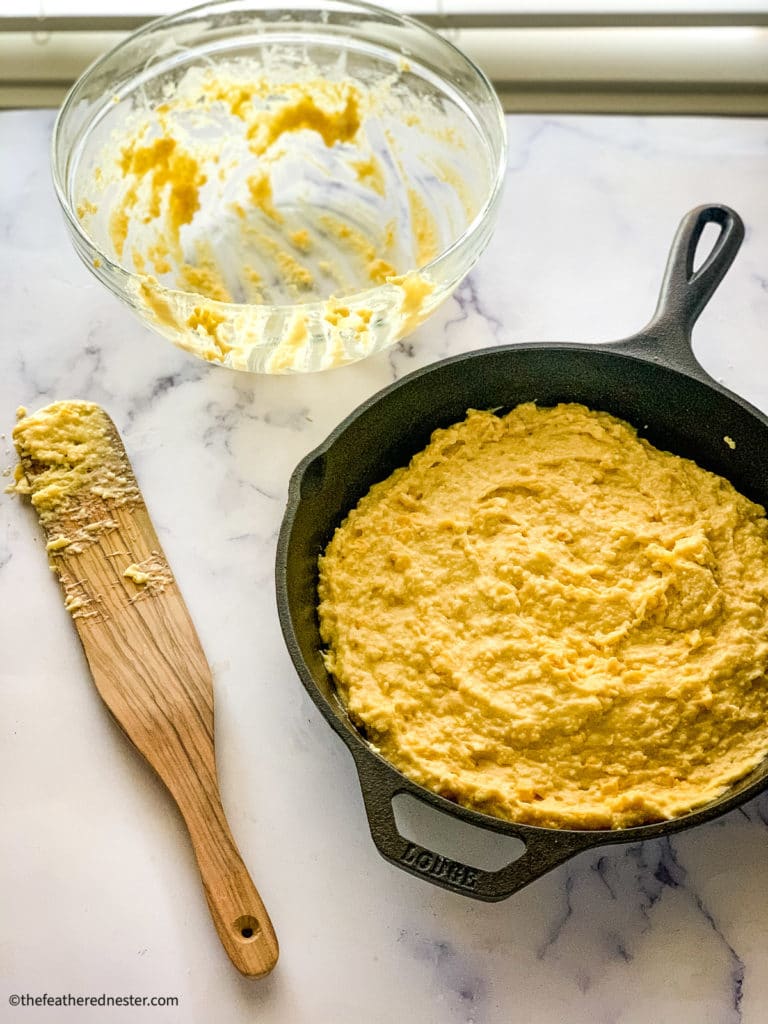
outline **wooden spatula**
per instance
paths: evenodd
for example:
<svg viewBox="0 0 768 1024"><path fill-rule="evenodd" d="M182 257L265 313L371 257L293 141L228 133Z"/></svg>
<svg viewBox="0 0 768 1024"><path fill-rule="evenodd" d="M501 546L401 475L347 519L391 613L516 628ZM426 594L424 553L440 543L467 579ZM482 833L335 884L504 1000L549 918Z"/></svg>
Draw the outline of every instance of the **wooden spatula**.
<svg viewBox="0 0 768 1024"><path fill-rule="evenodd" d="M179 807L188 828L213 921L230 959L242 974L256 977L270 972L278 958L278 945L268 914L234 843L219 796L214 751L213 689L210 671L190 616L164 556L115 426L100 406L84 402L58 402L18 421L13 434L19 457L15 489L30 496L45 531L50 562L60 581L99 693L123 730L164 782Z"/></svg>

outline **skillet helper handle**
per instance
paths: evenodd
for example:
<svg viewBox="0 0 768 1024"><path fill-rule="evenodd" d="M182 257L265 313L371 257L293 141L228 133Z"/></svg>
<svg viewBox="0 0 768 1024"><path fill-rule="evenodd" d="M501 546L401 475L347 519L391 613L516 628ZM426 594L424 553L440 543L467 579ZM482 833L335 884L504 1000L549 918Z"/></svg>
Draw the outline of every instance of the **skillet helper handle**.
<svg viewBox="0 0 768 1024"><path fill-rule="evenodd" d="M367 760L359 759L357 765L364 802L372 838L380 854L391 863L437 886L462 895L489 902L503 900L580 851L592 845L587 836L575 836L571 833L525 828L511 833L526 844L523 854L500 869L484 870L453 860L403 837L398 830L391 799L400 793L407 793L418 798L417 788L404 784L402 779L384 765L372 765Z"/></svg>
<svg viewBox="0 0 768 1024"><path fill-rule="evenodd" d="M690 211L682 220L672 245L655 313L648 329L650 333L676 337L690 350L690 337L693 326L730 267L744 238L744 225L739 215L729 207L720 204L700 206ZM721 230L709 254L698 269L693 269L695 255L705 226L711 223L719 225Z"/></svg>

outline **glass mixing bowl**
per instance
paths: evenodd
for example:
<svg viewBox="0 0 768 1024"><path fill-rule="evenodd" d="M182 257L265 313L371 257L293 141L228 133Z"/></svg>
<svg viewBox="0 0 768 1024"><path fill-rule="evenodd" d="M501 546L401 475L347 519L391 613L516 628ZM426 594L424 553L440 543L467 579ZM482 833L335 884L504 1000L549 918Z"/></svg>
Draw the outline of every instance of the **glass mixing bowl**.
<svg viewBox="0 0 768 1024"><path fill-rule="evenodd" d="M54 183L75 249L90 270L151 327L185 349L209 361L253 372L307 372L349 363L390 346L423 321L466 275L486 246L495 224L505 167L506 137L502 110L492 86L480 70L454 46L418 22L363 3L310 0L287 9L269 9L251 0L220 0L151 22L92 65L69 92L55 124L52 155Z"/></svg>

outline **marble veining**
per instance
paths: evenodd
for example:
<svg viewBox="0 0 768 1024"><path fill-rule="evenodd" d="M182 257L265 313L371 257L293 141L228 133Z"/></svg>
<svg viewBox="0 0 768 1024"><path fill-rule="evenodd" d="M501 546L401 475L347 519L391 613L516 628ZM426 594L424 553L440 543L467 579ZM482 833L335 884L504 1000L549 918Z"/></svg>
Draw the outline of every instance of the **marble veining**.
<svg viewBox="0 0 768 1024"><path fill-rule="evenodd" d="M470 349L529 340L609 341L638 331L652 314L670 240L683 213L703 201L726 201L742 214L749 230L742 252L695 330L695 352L712 376L768 411L768 132L761 120L512 116L507 184L497 233L477 268L426 325L390 351L351 367L307 377L250 377L200 363L145 329L85 271L70 248L53 193L48 165L51 111L0 113L0 296L3 366L0 382L0 470L14 463L9 437L17 408L74 396L104 403L121 431L165 550L198 628L215 677L217 741L222 793L235 836L272 913L282 948L281 963L269 980L248 983L233 971L214 936L181 822L161 787L125 741L99 701L46 558L34 514L11 495L0 497L0 594L2 598L0 793L3 827L0 845L0 1021L79 1020L78 1011L9 1007L10 993L176 995L178 1009L106 1010L98 1019L121 1022L320 1024L761 1024L768 1019L766 892L768 888L768 793L705 827L666 839L584 852L501 904L485 905L438 890L384 863L372 845L351 760L300 687L280 636L273 589L274 550L291 470L358 403L410 370Z"/></svg>

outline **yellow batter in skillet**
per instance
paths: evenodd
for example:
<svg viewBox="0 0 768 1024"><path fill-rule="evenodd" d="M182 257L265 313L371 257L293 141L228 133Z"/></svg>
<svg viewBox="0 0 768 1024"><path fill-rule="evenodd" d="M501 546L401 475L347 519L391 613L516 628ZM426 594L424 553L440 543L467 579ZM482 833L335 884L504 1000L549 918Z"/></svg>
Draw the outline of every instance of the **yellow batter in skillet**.
<svg viewBox="0 0 768 1024"><path fill-rule="evenodd" d="M428 447L368 493L337 530L320 561L319 611L326 663L351 714L383 756L418 783L476 810L511 820L553 827L618 828L674 817L717 797L768 753L768 522L763 509L738 493L728 481L638 438L632 427L608 414L569 403L545 410L526 403L504 416L472 410L463 422L435 432Z"/></svg>

